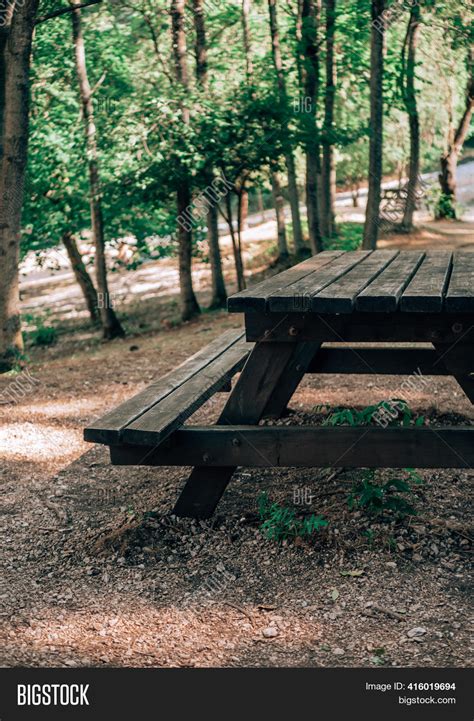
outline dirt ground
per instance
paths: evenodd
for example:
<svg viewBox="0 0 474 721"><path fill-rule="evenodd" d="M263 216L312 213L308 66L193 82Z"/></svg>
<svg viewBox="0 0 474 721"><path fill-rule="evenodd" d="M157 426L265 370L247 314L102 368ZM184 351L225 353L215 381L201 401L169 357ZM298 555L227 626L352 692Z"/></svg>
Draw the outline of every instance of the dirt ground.
<svg viewBox="0 0 474 721"><path fill-rule="evenodd" d="M18 375L0 376L0 476L3 495L3 535L0 650L2 666L467 666L473 655L469 645L470 591L469 568L472 470L419 471L423 484L414 486L413 501L418 514L397 521L389 515L378 520L348 506L349 493L364 471L321 469L238 469L212 521L198 522L170 517L170 511L190 469L110 467L106 449L82 442L82 429L93 419L142 389L228 328L240 326L241 317L208 312L192 323L174 326L175 298L168 296L158 302L145 294L119 309L127 313L128 338L103 345L81 319L66 323L56 346L29 349L28 371L35 382L24 398L12 404L1 400ZM321 421L320 404L360 408L399 394L399 377L327 376L305 378L290 404L292 412L282 423ZM408 399L413 412L424 415L425 424L473 424L473 408L452 379L429 377ZM330 523L310 541L276 543L262 537L256 499L264 490L272 500L303 513L322 514ZM194 420L213 421L225 399L222 393L207 403ZM42 285L43 298L61 291L65 308L68 289L52 280ZM26 305L35 294L25 289ZM383 471L382 478L402 473Z"/></svg>

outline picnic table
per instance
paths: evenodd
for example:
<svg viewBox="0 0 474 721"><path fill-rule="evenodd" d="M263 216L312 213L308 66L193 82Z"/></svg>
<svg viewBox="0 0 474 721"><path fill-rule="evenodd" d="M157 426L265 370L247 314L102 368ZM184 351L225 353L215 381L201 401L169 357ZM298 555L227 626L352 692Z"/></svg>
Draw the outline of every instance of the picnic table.
<svg viewBox="0 0 474 721"><path fill-rule="evenodd" d="M229 298L228 311L245 315L245 336L229 332L171 373L84 431L86 440L110 445L112 463L120 465L194 466L174 509L176 515L204 518L211 516L237 467L265 467L470 468L474 460L473 427L400 426L382 422L366 426L315 426L260 425L261 419L281 417L305 373L385 374L423 378L451 374L470 400L474 403L474 252L376 250L347 252L326 251ZM184 425L186 419L216 391L229 391L229 380L241 370L215 426Z"/></svg>

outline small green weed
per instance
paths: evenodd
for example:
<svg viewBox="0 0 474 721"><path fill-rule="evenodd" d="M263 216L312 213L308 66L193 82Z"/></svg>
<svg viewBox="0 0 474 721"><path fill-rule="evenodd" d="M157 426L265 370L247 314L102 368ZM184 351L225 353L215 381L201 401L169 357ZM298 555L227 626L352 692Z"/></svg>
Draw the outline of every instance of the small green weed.
<svg viewBox="0 0 474 721"><path fill-rule="evenodd" d="M392 477L383 482L377 482L375 470L366 470L362 479L354 484L348 499L348 505L351 510L356 508L365 511L368 515L380 517L389 512L401 518L410 515L416 515L416 510L410 501L413 494L411 483L421 484L423 482L420 476L412 469L404 469L405 477ZM373 537L369 537L369 543L373 541Z"/></svg>
<svg viewBox="0 0 474 721"><path fill-rule="evenodd" d="M289 539L299 538L307 538L328 525L328 521L320 515L316 516L313 514L306 518L299 518L294 510L282 506L276 503L272 503L265 492L258 497L258 510L260 518L263 522L260 528L263 534L267 539L279 542Z"/></svg>
<svg viewBox="0 0 474 721"><path fill-rule="evenodd" d="M413 412L406 401L399 399L392 399L388 401L382 401L376 404L368 406L361 410L338 407L334 408L326 404L315 406L314 411L317 413L325 412L328 414L323 423L324 426L329 426L333 427L346 425L354 427L359 426L364 426L376 423L383 426L400 424L403 426L409 426L413 424L417 426L423 425L424 421L424 417L422 416L415 418Z"/></svg>

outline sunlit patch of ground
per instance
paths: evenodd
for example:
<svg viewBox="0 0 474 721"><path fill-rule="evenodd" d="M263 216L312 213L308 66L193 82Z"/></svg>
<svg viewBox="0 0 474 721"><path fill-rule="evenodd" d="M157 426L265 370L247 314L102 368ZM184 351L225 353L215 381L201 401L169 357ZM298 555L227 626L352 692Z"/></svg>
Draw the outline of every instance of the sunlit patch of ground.
<svg viewBox="0 0 474 721"><path fill-rule="evenodd" d="M60 429L56 426L47 426L29 422L8 424L0 426L0 458L7 460L17 460L40 461L51 460L52 456L56 460L62 460L71 459L82 447L80 430Z"/></svg>

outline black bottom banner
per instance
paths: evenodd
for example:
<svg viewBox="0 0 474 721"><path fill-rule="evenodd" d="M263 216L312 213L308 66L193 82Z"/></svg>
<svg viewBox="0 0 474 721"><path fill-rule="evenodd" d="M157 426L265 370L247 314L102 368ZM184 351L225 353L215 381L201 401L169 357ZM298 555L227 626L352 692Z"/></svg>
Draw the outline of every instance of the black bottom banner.
<svg viewBox="0 0 474 721"><path fill-rule="evenodd" d="M186 718L192 716L225 719L229 713L234 718L240 713L243 719L300 718L341 720L350 719L369 721L400 721L415 719L430 721L473 721L473 672L467 669L181 669L35 669L1 669L0 721L16 721L68 719L101 720L109 719Z"/></svg>

